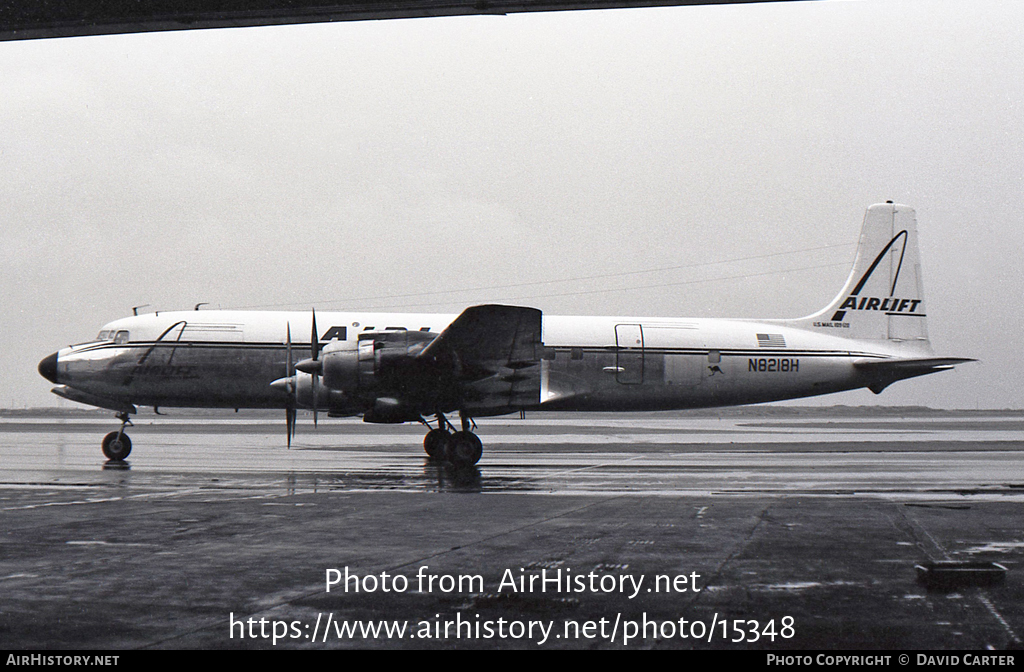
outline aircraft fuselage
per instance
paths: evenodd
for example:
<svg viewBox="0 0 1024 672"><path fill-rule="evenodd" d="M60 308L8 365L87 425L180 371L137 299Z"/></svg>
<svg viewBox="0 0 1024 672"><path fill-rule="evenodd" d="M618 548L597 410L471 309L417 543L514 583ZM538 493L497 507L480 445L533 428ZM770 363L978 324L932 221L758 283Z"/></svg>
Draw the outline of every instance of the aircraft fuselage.
<svg viewBox="0 0 1024 672"><path fill-rule="evenodd" d="M736 320L544 316L540 395L527 408L574 410L663 410L753 403L830 393L865 386L865 376L852 365L854 359L893 356L876 342L860 342L790 328L778 323ZM103 327L109 339L67 347L58 353L55 382L98 397L141 406L263 408L284 406L288 396L269 384L287 374L286 328L295 333L309 333L310 313L191 311L151 314L120 319ZM361 333L408 331L435 335L443 331L457 316L366 313L318 313L322 342L357 339ZM294 359L300 359L310 346L309 340L291 343ZM329 399L319 399L318 409L332 411ZM124 343L111 340L120 333Z"/></svg>

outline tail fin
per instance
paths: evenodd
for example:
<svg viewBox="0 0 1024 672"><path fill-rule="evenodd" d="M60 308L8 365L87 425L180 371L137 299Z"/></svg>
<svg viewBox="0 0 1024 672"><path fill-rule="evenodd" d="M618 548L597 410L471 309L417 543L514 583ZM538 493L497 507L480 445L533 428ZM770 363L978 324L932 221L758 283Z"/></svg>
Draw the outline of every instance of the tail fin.
<svg viewBox="0 0 1024 672"><path fill-rule="evenodd" d="M810 316L791 321L792 325L854 339L885 340L906 344L907 349L919 352L930 352L926 326L926 308L919 260L915 212L911 207L890 203L871 205L866 212L853 269L843 289L827 307Z"/></svg>

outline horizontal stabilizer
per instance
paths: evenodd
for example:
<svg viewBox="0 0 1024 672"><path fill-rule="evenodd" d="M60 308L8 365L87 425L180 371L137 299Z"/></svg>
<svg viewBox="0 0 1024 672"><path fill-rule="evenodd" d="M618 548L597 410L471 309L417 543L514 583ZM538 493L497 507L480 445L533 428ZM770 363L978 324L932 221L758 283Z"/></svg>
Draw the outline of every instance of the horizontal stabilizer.
<svg viewBox="0 0 1024 672"><path fill-rule="evenodd" d="M876 359L860 359L853 362L856 368L870 375L875 380L866 386L877 395L888 386L900 380L929 374L950 369L957 364L978 361L970 358L946 358Z"/></svg>

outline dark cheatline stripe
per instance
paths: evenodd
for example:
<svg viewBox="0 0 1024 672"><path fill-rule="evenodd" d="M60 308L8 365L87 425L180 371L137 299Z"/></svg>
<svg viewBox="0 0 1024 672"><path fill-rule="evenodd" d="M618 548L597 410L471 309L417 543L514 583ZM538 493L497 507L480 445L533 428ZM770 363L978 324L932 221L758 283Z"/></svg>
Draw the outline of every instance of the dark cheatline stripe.
<svg viewBox="0 0 1024 672"><path fill-rule="evenodd" d="M692 355L705 356L712 350L718 351L722 356L763 356L774 353L791 357L799 356L804 357L886 357L870 352L839 350L824 350L820 351L785 349L771 349L763 346L758 349L748 349L644 347L644 353L651 356L662 355ZM183 341L181 342L135 342L119 344L105 343L79 349L78 352L109 348L128 349L168 348L189 349L201 348L206 349L263 349L286 350L286 344L275 343L206 342ZM609 354L618 351L615 347L592 346L582 348L585 354ZM569 353L571 348L581 346L550 346L561 352ZM292 348L309 347L309 344L293 343Z"/></svg>

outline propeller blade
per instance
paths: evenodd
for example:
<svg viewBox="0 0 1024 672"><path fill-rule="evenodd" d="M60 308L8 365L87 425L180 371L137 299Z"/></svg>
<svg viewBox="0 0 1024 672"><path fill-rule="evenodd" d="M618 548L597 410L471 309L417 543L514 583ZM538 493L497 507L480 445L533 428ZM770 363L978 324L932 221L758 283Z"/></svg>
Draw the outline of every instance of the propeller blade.
<svg viewBox="0 0 1024 672"><path fill-rule="evenodd" d="M311 358L317 361L320 348L319 345L319 338L316 321L315 309L312 309L311 345Z"/></svg>
<svg viewBox="0 0 1024 672"><path fill-rule="evenodd" d="M311 338L311 357L314 362L317 362L320 349L319 342L319 335L316 322L315 308L312 309ZM312 401L314 425L317 428L318 414L317 416L318 396L318 380L319 376L315 373L312 373Z"/></svg>
<svg viewBox="0 0 1024 672"><path fill-rule="evenodd" d="M293 375L292 364L292 351L290 331L290 321L286 328L286 351L287 355L286 366L286 377Z"/></svg>
<svg viewBox="0 0 1024 672"><path fill-rule="evenodd" d="M287 447L290 448L295 429L296 414L294 394L297 388L295 384L291 383L289 391L293 396L287 401L286 413ZM291 339L290 330L290 321L286 326L286 378L294 376Z"/></svg>

